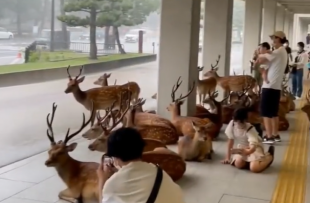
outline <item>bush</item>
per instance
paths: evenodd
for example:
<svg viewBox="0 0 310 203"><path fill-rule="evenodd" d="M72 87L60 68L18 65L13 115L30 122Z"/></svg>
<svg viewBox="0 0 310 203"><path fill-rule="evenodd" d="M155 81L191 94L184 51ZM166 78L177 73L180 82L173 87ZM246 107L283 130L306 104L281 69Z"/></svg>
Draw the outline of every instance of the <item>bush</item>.
<svg viewBox="0 0 310 203"><path fill-rule="evenodd" d="M35 62L39 61L40 57L38 52L32 51L30 51L29 58L29 62Z"/></svg>

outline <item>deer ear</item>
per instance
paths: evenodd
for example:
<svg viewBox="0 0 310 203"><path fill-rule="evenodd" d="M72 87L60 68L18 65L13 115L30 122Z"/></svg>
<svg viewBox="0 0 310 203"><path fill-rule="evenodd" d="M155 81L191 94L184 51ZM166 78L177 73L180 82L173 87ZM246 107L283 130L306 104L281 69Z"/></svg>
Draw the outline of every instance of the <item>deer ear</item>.
<svg viewBox="0 0 310 203"><path fill-rule="evenodd" d="M70 145L66 146L66 148L68 152L72 152L77 146L77 143L71 143Z"/></svg>
<svg viewBox="0 0 310 203"><path fill-rule="evenodd" d="M85 76L82 77L77 80L78 84L79 83L83 82L85 78Z"/></svg>

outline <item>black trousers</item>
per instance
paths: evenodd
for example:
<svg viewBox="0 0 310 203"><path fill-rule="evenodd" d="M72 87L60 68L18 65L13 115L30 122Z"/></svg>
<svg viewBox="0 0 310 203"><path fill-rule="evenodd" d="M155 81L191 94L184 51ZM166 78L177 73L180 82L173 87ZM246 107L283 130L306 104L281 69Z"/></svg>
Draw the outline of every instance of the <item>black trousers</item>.
<svg viewBox="0 0 310 203"><path fill-rule="evenodd" d="M263 88L262 90L261 97L260 108L261 116L264 117L271 118L276 117L278 116L279 104L281 96L281 90L279 90L268 88Z"/></svg>

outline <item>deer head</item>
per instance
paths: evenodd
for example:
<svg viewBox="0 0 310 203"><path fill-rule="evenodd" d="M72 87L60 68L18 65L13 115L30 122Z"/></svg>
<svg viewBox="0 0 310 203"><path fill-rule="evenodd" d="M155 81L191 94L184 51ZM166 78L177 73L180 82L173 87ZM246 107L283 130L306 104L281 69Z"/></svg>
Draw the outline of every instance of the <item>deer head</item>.
<svg viewBox="0 0 310 203"><path fill-rule="evenodd" d="M209 139L208 134L212 129L213 124L211 122L203 126L199 125L198 125L194 122L192 120L192 126L195 131L195 134L194 139L198 141L207 141L205 140Z"/></svg>
<svg viewBox="0 0 310 203"><path fill-rule="evenodd" d="M136 112L143 112L142 109L142 105L145 104L146 100L142 98L139 98L138 100L134 102L131 106L129 110L124 118L124 125L127 127L134 127L134 123L135 117Z"/></svg>
<svg viewBox="0 0 310 203"><path fill-rule="evenodd" d="M94 85L107 86L108 86L108 79L110 78L111 74L110 72L110 74L104 73L103 75L99 77L95 82L94 80Z"/></svg>
<svg viewBox="0 0 310 203"><path fill-rule="evenodd" d="M175 99L175 94L178 89L182 83L182 81L180 81L181 77L182 76L180 76L177 81L175 85L173 85L171 95L172 101L167 108L168 111L173 112L178 111L179 114L180 112L179 113L180 106L184 103L184 99L188 97L192 92L194 89L195 85L195 81L194 81L192 86L188 92L185 96L180 95L178 99Z"/></svg>
<svg viewBox="0 0 310 203"><path fill-rule="evenodd" d="M51 146L48 152L48 156L49 156L45 163L46 167L56 167L65 164L71 158L68 153L73 151L76 147L78 143L74 143L68 144L68 141L72 139L72 138L80 133L91 121L91 119L95 112L93 106L93 102L92 104L92 108L91 115L87 121L85 123L85 115L83 112L83 121L81 127L75 132L70 134L70 128L68 129L64 140L63 141L61 140L56 143L54 139L54 134L52 125L57 107L54 102L53 104L52 112L51 116L51 120L50 118L50 114L48 114L46 119L48 128L47 132L47 136L51 143Z"/></svg>
<svg viewBox="0 0 310 203"><path fill-rule="evenodd" d="M218 105L224 104L226 100L231 96L229 95L223 98L220 102L215 99L217 98L219 94L218 91L213 91L215 92L210 93L212 92L209 92L209 97L204 100L203 103L208 104L214 107L218 107L216 108L220 107Z"/></svg>
<svg viewBox="0 0 310 203"><path fill-rule="evenodd" d="M207 77L219 77L217 73L218 67L218 66L220 59L221 56L219 54L217 61L216 59L216 64L213 66L211 63L211 70L207 71L209 72L204 73L204 76Z"/></svg>
<svg viewBox="0 0 310 203"><path fill-rule="evenodd" d="M78 75L74 78L72 78L69 71L70 67L71 66L68 66L67 71L69 81L67 85L67 87L65 91L66 94L73 92L79 89L79 84L83 82L85 78L85 76L81 77L80 76L82 73L83 68L84 68L83 66L81 67Z"/></svg>
<svg viewBox="0 0 310 203"><path fill-rule="evenodd" d="M306 99L307 103L305 104L304 105L301 109L302 111L306 113L309 120L310 122L310 89L309 89L306 95Z"/></svg>

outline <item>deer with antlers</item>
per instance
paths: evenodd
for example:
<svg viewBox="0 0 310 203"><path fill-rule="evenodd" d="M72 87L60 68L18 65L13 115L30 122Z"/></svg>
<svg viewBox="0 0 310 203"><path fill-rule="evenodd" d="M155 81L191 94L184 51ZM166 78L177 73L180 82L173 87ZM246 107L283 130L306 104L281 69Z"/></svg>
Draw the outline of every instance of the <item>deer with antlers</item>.
<svg viewBox="0 0 310 203"><path fill-rule="evenodd" d="M63 181L66 184L67 188L59 193L59 198L67 201L74 202L98 202L98 181L96 171L99 165L98 163L92 162L81 162L72 158L68 153L71 152L77 147L77 143L67 144L70 140L81 132L91 121L92 116L95 114L94 107L95 106L91 105L91 115L87 121L85 121L85 114L83 114L83 121L81 127L75 132L70 134L70 128L67 132L64 141L61 140L56 143L54 139L54 133L52 125L57 107L54 102L51 116L50 120L50 114L47 115L47 127L48 125L47 136L50 141L51 146L48 152L48 158L44 164L48 167L54 167L56 170L59 176Z"/></svg>
<svg viewBox="0 0 310 203"><path fill-rule="evenodd" d="M181 138L180 142L179 140L179 145L181 145L181 148L189 145L183 145L180 143L185 142L186 142L187 137L193 138L194 137L196 132L194 128L193 127L192 122L193 122L198 126L204 128L205 135L206 137L206 141L204 147L208 147L207 151L209 155L213 151L212 148L212 138L214 138L216 133L216 127L214 123L213 123L208 119L203 119L195 117L187 117L181 116L180 107L184 102L184 99L188 97L192 92L194 88L195 84L193 81L193 85L185 96L179 95L181 96L177 99L175 98L175 94L182 82L181 80L180 82L181 77L179 77L176 84L173 86L171 95L172 101L167 108L167 109L171 114L171 121L179 133L179 134L186 135L186 137Z"/></svg>
<svg viewBox="0 0 310 203"><path fill-rule="evenodd" d="M133 101L137 101L139 97L141 89L140 89L139 85L135 82L129 82L123 85L123 86L125 85L128 86L124 88L130 89L128 90L132 92L132 99ZM106 74L108 73L105 73L101 76L95 81L94 82L95 85L99 85L103 87L109 86L108 85L108 79L110 78L111 74L112 73ZM114 85L115 87L116 85L116 79Z"/></svg>
<svg viewBox="0 0 310 203"><path fill-rule="evenodd" d="M205 73L204 76L207 77L214 77L217 81L217 85L219 85L224 91L225 95L228 95L231 91L236 92L242 91L243 88L248 86L249 85L250 85L249 94L252 94L253 92L253 88L255 88L257 84L256 85L256 81L252 76L248 75L237 75L220 77L217 73L218 69L218 66L217 68L221 56L219 55L215 65L212 65L211 63L211 70Z"/></svg>
<svg viewBox="0 0 310 203"><path fill-rule="evenodd" d="M197 92L199 96L199 103L202 104L203 104L203 100L205 100L207 95L211 92L211 93L215 91L217 83L217 81L214 77L210 77L200 80L199 75L200 72L203 71L204 67L198 67L198 77L197 88Z"/></svg>
<svg viewBox="0 0 310 203"><path fill-rule="evenodd" d="M116 102L115 108L119 109L121 105L120 100L121 95L125 94L129 91L128 88L127 84L119 86L111 86L96 88L94 88L84 91L80 89L79 84L83 82L85 78L85 76L81 77L83 66L80 69L79 74L75 77L73 79L69 72L70 66L68 66L67 70L69 81L67 87L65 91L66 94L71 93L72 93L77 102L78 102L83 105L86 109L90 111L91 109L91 101L93 101L94 109L95 111L100 110L104 110L110 107L112 103ZM95 113L91 119L91 126L93 126L95 119Z"/></svg>

